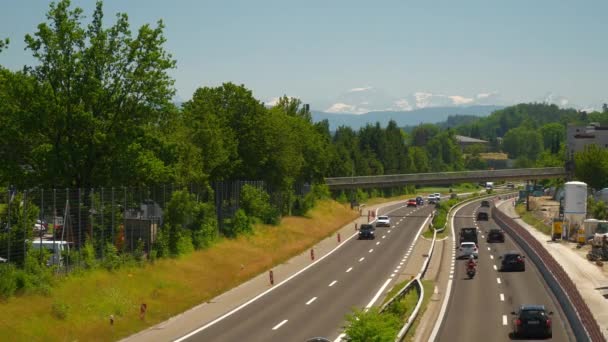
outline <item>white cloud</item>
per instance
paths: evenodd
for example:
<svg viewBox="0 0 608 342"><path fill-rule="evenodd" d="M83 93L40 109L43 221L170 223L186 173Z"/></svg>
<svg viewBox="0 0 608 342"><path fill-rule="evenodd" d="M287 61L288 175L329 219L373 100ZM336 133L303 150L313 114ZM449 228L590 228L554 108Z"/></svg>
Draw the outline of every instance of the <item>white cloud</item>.
<svg viewBox="0 0 608 342"><path fill-rule="evenodd" d="M325 112L332 113L344 113L359 114L363 114L369 112L369 110L364 108L360 108L354 105L351 105L343 103L335 103L327 109L326 108Z"/></svg>
<svg viewBox="0 0 608 342"><path fill-rule="evenodd" d="M416 107L419 108L423 108L427 107L432 104L431 103L431 99L434 95L430 93L420 92L415 92L414 95L416 102Z"/></svg>
<svg viewBox="0 0 608 342"><path fill-rule="evenodd" d="M408 111L412 110L412 107L406 99L400 99L394 102L396 109L401 110Z"/></svg>
<svg viewBox="0 0 608 342"><path fill-rule="evenodd" d="M370 86L365 86L367 87L363 87L353 88L348 91L349 92L360 92L370 90L373 88Z"/></svg>
<svg viewBox="0 0 608 342"><path fill-rule="evenodd" d="M450 98L455 105L460 105L467 104L473 102L473 99L464 97L462 96L454 95L452 96L448 96L448 98Z"/></svg>
<svg viewBox="0 0 608 342"><path fill-rule="evenodd" d="M480 93L476 95L476 98L479 99L485 99L494 96L498 95L498 93L496 92L491 92L487 93Z"/></svg>
<svg viewBox="0 0 608 342"><path fill-rule="evenodd" d="M272 98L264 102L266 104L264 105L270 106L274 106L278 103L279 97L272 97Z"/></svg>

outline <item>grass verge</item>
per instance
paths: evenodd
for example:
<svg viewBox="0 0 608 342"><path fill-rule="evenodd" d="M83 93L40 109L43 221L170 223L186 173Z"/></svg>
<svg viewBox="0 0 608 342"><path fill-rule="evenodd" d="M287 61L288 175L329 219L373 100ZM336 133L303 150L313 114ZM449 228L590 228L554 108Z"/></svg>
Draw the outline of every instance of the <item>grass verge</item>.
<svg viewBox="0 0 608 342"><path fill-rule="evenodd" d="M406 334L403 341L413 341L415 336L416 329L419 324L421 319L425 312L434 290L435 283L431 280L422 280L424 291L424 296L421 308L415 320Z"/></svg>
<svg viewBox="0 0 608 342"><path fill-rule="evenodd" d="M223 239L212 247L177 259L164 259L140 268L121 269L115 272L97 270L80 274L71 274L57 283L48 296L36 295L27 295L11 298L0 304L0 336L11 336L12 341L46 340L53 341L80 340L116 340L163 321L196 305L206 301L242 283L277 264L286 261L334 232L357 217L358 213L347 206L333 201L322 201L309 212L309 217L285 217L279 226L257 225L253 234L232 239ZM145 320L139 318L140 303L146 303L148 308ZM109 325L109 316L114 315L114 326Z"/></svg>
<svg viewBox="0 0 608 342"><path fill-rule="evenodd" d="M529 224L539 231L548 236L550 236L551 232L551 227L546 225L543 221L539 219L535 216L533 211L526 211L526 204L519 204L514 208L523 221Z"/></svg>

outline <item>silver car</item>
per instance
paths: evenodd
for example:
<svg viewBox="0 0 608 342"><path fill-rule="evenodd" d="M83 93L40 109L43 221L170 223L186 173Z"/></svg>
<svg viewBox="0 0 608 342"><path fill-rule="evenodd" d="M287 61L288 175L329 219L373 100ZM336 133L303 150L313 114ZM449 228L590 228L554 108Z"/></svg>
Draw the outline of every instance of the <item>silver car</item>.
<svg viewBox="0 0 608 342"><path fill-rule="evenodd" d="M376 227L390 227L390 219L388 216L384 216L378 216L376 223Z"/></svg>
<svg viewBox="0 0 608 342"><path fill-rule="evenodd" d="M477 245L473 242L462 242L460 245L458 252L458 259L467 258L471 255L473 255L477 260L478 256L478 250Z"/></svg>

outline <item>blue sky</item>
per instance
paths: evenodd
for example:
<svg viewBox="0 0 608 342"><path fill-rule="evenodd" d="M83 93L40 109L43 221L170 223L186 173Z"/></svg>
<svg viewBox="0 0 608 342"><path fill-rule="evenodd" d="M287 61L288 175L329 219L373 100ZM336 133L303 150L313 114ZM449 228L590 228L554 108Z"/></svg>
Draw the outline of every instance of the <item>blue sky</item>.
<svg viewBox="0 0 608 342"><path fill-rule="evenodd" d="M385 109L408 109L436 105L504 104L535 101L545 101L578 108L598 108L608 100L605 83L608 78L608 46L606 42L608 1L452 1L315 1L207 1L109 0L104 2L105 17L109 25L117 12L127 12L133 27L163 19L166 25L167 49L177 59L177 69L172 71L179 97L187 101L199 86L216 86L228 81L247 85L258 99L267 102L284 94L297 97L315 109L339 112L360 112ZM29 51L24 51L23 35L35 32L37 24L44 21L49 2L29 0L19 1L0 0L0 36L11 38L10 48L0 54L0 65L15 70L34 62ZM81 1L72 3L84 8L87 19L91 17L94 1Z"/></svg>

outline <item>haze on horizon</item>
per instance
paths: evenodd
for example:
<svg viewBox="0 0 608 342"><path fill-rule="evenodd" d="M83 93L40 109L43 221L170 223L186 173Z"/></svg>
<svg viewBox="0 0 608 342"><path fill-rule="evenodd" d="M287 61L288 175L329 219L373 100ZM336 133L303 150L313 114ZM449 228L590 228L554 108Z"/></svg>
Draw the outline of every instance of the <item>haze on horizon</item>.
<svg viewBox="0 0 608 342"><path fill-rule="evenodd" d="M229 81L247 86L259 100L272 104L281 95L296 96L316 110L357 113L381 110L405 110L435 106L461 106L479 104L507 105L522 102L545 102L581 109L598 109L607 101L604 82L608 77L608 47L603 41L608 28L608 2L599 0L571 3L542 0L531 2L519 0L502 3L490 3L482 0L421 2L405 1L385 1L381 4L341 0L328 3L318 0L304 2L260 1L131 1L105 0L104 7L106 24L112 23L117 12L128 13L133 30L145 23L155 24L161 18L165 24L166 47L177 61L177 69L171 72L176 81L177 101L188 100L197 87L216 86ZM44 21L50 1L4 2L0 14L0 38L10 37L10 47L0 54L0 65L15 71L34 62L23 41L25 34L35 32L38 24ZM83 8L88 22L95 2L79 0L72 4Z"/></svg>

